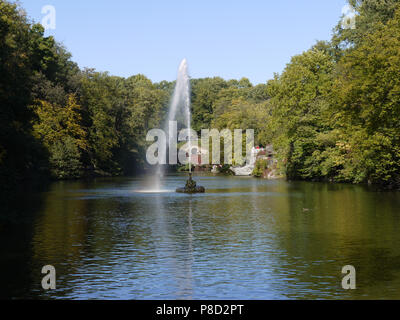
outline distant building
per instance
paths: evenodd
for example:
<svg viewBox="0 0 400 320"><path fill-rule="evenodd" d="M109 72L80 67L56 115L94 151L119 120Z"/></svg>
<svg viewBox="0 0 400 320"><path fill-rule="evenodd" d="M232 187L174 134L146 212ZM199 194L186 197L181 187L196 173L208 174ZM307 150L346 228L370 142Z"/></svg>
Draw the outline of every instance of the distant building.
<svg viewBox="0 0 400 320"><path fill-rule="evenodd" d="M181 148L182 151L186 152L186 157L189 157L189 153L190 155L191 163L197 165L202 165L202 156L206 156L209 154L208 150L205 149L198 146L192 146L190 151L188 145L185 145L187 146Z"/></svg>

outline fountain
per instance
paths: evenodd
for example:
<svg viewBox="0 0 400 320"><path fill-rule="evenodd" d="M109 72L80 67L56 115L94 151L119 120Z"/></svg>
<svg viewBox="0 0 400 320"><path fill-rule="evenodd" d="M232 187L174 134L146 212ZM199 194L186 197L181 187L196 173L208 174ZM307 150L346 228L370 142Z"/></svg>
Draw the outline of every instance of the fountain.
<svg viewBox="0 0 400 320"><path fill-rule="evenodd" d="M192 179L192 174L193 173L189 172L189 178L186 183L185 187L176 189L176 192L181 193L193 194L196 193L203 193L205 192L205 188L201 186L197 186L196 182Z"/></svg>
<svg viewBox="0 0 400 320"><path fill-rule="evenodd" d="M191 123L190 98L190 79L188 69L187 60L184 58L179 67L176 83L165 127L165 132L169 132L169 121L177 121L178 111L183 111L184 119L183 121L189 131L188 137L189 153L189 177L184 188L178 188L175 192L192 194L195 193L205 193L205 187L198 187L192 177L191 148L191 133L190 135ZM156 178L157 182L155 183L158 188L161 183L161 179L163 176L163 169L162 165L158 165ZM175 139L177 137L168 136L168 140L170 141L169 145L175 145L171 143L171 139Z"/></svg>

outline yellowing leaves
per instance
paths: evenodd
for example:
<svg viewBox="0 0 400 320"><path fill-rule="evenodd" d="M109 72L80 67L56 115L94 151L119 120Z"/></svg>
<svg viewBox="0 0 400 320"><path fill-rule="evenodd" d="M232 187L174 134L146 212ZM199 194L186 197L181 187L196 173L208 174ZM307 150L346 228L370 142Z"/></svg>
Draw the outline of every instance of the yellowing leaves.
<svg viewBox="0 0 400 320"><path fill-rule="evenodd" d="M83 150L87 150L86 132L81 123L82 119L81 112L81 106L77 104L76 98L73 94L69 94L66 106L53 105L45 101L39 100L33 108L37 118L33 125L34 135L41 140L48 147L49 147L60 141L62 141L67 137L72 137L79 148Z"/></svg>

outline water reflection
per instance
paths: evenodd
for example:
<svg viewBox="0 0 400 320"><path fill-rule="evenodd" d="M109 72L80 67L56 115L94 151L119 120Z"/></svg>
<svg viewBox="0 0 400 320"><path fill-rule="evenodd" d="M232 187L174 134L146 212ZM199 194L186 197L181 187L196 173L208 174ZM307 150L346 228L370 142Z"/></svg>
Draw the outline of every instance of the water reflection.
<svg viewBox="0 0 400 320"><path fill-rule="evenodd" d="M2 248L2 275L6 274L0 292L4 298L105 299L288 299L305 298L342 299L377 298L396 299L400 297L400 274L399 193L380 193L358 186L259 180L248 178L203 176L196 179L208 189L206 194L192 196L172 193L136 193L143 185L143 179L101 179L89 182L62 182L54 184L51 189L5 207L0 226L0 241ZM41 287L41 267L47 264L55 265L57 272L57 290L44 292ZM349 263L357 268L357 291L344 291L341 287L341 268ZM184 183L185 176L169 176L167 180L167 188L172 190Z"/></svg>

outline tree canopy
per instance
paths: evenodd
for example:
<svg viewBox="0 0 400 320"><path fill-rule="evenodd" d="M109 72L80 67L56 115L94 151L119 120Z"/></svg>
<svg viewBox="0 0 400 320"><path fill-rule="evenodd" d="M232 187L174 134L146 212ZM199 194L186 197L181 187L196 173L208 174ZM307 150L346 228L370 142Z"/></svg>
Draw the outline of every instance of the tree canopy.
<svg viewBox="0 0 400 320"><path fill-rule="evenodd" d="M228 80L217 77L191 80L191 104L194 129L255 129L256 144L275 146L279 169L290 179L295 179L377 184L389 188L400 186L400 9L398 0L348 0L356 12L356 29L343 28L340 22L335 26L331 41L319 41L308 50L293 57L282 72L266 83L253 85L247 78ZM163 126L175 83L166 81L154 83L141 73L125 79L91 69L80 70L68 51L52 37L46 37L42 25L31 23L19 6L8 1L0 0L0 178L4 185L16 185L26 178L51 177L60 179L99 175L131 174L145 166L146 133L150 129Z"/></svg>

